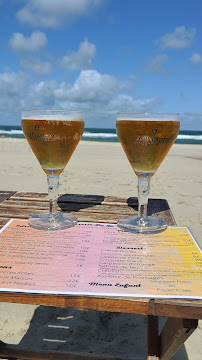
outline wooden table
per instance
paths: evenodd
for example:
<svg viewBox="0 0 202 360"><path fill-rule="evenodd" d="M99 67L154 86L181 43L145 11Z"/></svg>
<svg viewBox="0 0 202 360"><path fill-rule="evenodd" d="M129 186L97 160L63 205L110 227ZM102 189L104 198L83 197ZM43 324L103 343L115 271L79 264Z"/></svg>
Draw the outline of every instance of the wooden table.
<svg viewBox="0 0 202 360"><path fill-rule="evenodd" d="M0 293L0 301L5 302L42 305L102 311L127 313L147 315L148 319L147 326L147 360L166 360L170 359L197 327L198 319L202 319L202 301L192 300L180 300L136 298L81 296L66 296L14 293ZM61 195L58 202L61 209L65 211L70 211L78 217L79 221L102 222L116 223L120 216L124 215L137 213L137 198L132 198L126 199L108 196L88 195ZM48 208L48 198L46 193L29 193L10 191L0 191L0 228L11 218L25 219ZM62 360L67 358L71 360L82 359L103 359L103 357L88 355L63 354L58 352L54 354L46 351L38 351L21 349L17 346L6 344L0 341L0 357L14 359L57 359ZM176 225L174 218L166 200L160 199L149 199L148 214L161 217L170 225ZM169 317L161 333L158 332L158 317Z"/></svg>

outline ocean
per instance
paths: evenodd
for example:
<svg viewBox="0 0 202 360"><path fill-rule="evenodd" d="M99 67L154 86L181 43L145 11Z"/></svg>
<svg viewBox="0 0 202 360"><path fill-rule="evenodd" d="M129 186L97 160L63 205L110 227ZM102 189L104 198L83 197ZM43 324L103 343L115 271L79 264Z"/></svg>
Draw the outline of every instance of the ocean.
<svg viewBox="0 0 202 360"><path fill-rule="evenodd" d="M82 135L82 140L87 141L110 142L118 142L118 140L115 129L95 128L85 128L85 130L83 136ZM201 144L202 146L202 131L198 131L180 130L179 134L175 142L175 143L186 144ZM0 137L15 138L24 138L24 135L21 126L2 126L4 125L0 126Z"/></svg>

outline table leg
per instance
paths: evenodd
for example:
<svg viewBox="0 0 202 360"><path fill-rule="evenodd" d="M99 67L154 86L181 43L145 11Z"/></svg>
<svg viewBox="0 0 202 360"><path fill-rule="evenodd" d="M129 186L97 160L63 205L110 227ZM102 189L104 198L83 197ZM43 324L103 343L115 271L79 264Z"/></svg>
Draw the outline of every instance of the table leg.
<svg viewBox="0 0 202 360"><path fill-rule="evenodd" d="M168 319L159 337L159 341L160 355L159 359L162 360L170 360L171 358L184 343L187 339L194 331L197 328L198 324L198 320L196 319L186 319L172 318L168 318Z"/></svg>
<svg viewBox="0 0 202 360"><path fill-rule="evenodd" d="M158 326L158 318L159 317L155 316L148 315L147 318L147 360L159 360L159 345Z"/></svg>

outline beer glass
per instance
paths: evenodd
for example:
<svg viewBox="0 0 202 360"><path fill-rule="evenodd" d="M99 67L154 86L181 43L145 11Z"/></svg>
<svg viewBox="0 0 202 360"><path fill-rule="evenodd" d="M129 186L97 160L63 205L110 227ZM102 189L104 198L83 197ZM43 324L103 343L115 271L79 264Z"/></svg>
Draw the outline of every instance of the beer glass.
<svg viewBox="0 0 202 360"><path fill-rule="evenodd" d="M84 121L82 113L78 111L54 110L22 110L22 129L27 140L32 150L39 162L42 168L47 175L49 202L49 213L42 213L32 216L29 220L29 225L37 229L54 230L58 230L71 227L77 224L77 218L72 214L59 211L57 213L57 202L59 187L59 176L65 167L72 155L76 147L79 142L84 130Z"/></svg>
<svg viewBox="0 0 202 360"><path fill-rule="evenodd" d="M138 233L157 233L163 231L168 227L165 221L157 217L147 216L147 208L150 185L150 180L160 165L173 144L179 132L179 128L180 124L179 119L179 114L165 113L118 113L116 124L116 129L118 138L129 161L134 171L138 178L138 216L125 216L119 219L117 225L125 230Z"/></svg>

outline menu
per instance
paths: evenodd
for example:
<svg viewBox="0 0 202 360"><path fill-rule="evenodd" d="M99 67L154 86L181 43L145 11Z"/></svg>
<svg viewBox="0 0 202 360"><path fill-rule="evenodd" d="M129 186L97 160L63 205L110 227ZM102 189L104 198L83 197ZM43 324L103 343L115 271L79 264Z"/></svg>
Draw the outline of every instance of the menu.
<svg viewBox="0 0 202 360"><path fill-rule="evenodd" d="M200 248L187 227L170 227L164 232L150 235L134 234L124 231L113 224L79 222L74 228L55 231L36 230L29 226L27 220L18 220L12 219L0 230L0 291L32 293L78 295L117 296L136 297L202 299L201 277L202 273L202 256Z"/></svg>

